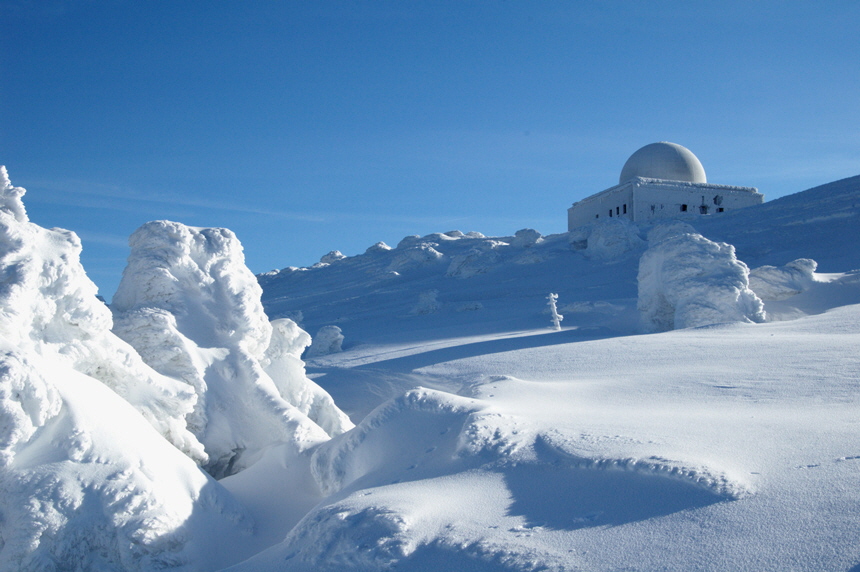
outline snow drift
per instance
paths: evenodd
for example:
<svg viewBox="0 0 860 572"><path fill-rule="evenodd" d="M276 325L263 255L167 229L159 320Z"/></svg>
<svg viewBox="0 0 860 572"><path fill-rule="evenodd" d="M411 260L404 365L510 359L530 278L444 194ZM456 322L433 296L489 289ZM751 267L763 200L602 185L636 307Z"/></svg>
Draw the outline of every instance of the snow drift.
<svg viewBox="0 0 860 572"><path fill-rule="evenodd" d="M319 329L306 353L307 357L316 357L336 353L342 351L342 343L344 339L341 329L337 326L329 325Z"/></svg>
<svg viewBox="0 0 860 572"><path fill-rule="evenodd" d="M311 340L288 320L281 320L274 332L260 302L261 289L252 273L245 267L241 244L230 230L214 228L194 228L170 221L153 221L142 226L130 238L131 253L121 282L112 302L116 333L136 348L145 361L157 371L185 382L195 393L198 401L188 419L189 427L203 444L210 461L204 467L216 478L235 473L255 462L264 448L279 443L291 443L298 453L351 427L351 423L326 393L306 377L298 357Z"/></svg>
<svg viewBox="0 0 860 572"><path fill-rule="evenodd" d="M640 259L638 279L638 306L646 331L662 331L736 321L763 322L765 317L763 303L749 287L749 268L736 258L734 247L728 244L714 242L696 233L693 228L684 223L671 223L655 227L648 235L649 247Z"/></svg>

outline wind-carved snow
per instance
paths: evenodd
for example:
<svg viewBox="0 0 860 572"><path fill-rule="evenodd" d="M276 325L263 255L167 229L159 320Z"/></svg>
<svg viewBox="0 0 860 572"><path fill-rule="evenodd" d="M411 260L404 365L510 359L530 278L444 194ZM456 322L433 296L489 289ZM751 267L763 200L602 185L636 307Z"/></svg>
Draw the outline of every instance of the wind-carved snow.
<svg viewBox="0 0 860 572"><path fill-rule="evenodd" d="M638 279L638 306L646 330L656 332L728 322L762 322L765 318L763 303L749 287L749 268L736 258L734 249L730 244L713 242L695 232L693 228L684 223L671 223L655 227L648 235L649 246L640 259Z"/></svg>
<svg viewBox="0 0 860 572"><path fill-rule="evenodd" d="M2 197L0 204L0 265L3 277L0 288L0 331L6 346L24 354L34 353L99 380L130 403L167 439L193 459L202 460L205 455L199 442L185 427L185 416L194 406L195 396L184 384L159 374L144 363L133 349L111 332L112 321L110 310L96 298L97 288L89 279L80 263L81 242L74 233L61 229L45 229L29 222L21 199L25 189L11 186L5 167L0 167L0 181Z"/></svg>
<svg viewBox="0 0 860 572"><path fill-rule="evenodd" d="M183 381L197 393L197 402L187 424L204 446L210 461L204 467L215 477L233 474L253 464L266 447L289 442L299 453L353 426L325 392L306 377L299 356L311 340L288 320L278 322L275 333L260 303L261 289L245 265L241 245L232 232L225 229L194 228L170 221L157 221L145 224L130 237L131 254L123 278L112 302L116 334L128 341L155 370Z"/></svg>
<svg viewBox="0 0 860 572"><path fill-rule="evenodd" d="M526 543L514 542L504 546L492 540L472 554L456 541L458 526L479 523L492 529L504 522L508 527L576 529L624 523L739 498L748 493L745 486L705 467L689 467L661 459L592 459L575 456L564 449L570 445L544 432L530 422L495 412L484 402L419 387L377 408L352 431L316 448L311 469L323 491L337 499L310 512L276 549L237 568L243 571L284 561L295 570L382 569L392 566L420 566L429 555L470 568L485 560L498 565L499 556L506 553L511 569L530 569L526 563L530 557L547 564L548 554L536 555ZM557 511L559 504L571 513ZM563 560L554 564L564 570ZM399 489L399 498L390 494ZM471 475L470 480L456 475Z"/></svg>
<svg viewBox="0 0 860 572"><path fill-rule="evenodd" d="M133 349L110 332L111 317L79 263L80 242L75 234L61 229L47 230L29 222L21 199L24 189L11 186L5 168L0 169L0 344L0 570L143 570L194 567L207 560L206 552L222 558L223 552L206 546L213 539L238 538L251 532L251 523L240 506L192 461L205 459L201 445L185 427L184 415L192 410L195 396L183 383L162 376L145 365ZM209 538L192 534L204 527Z"/></svg>
<svg viewBox="0 0 860 572"><path fill-rule="evenodd" d="M749 280L749 288L755 292L758 297L765 301L773 301L784 300L809 289L815 281L814 274L818 264L813 260L804 258L792 261L781 267L777 267L768 265L756 268L750 271Z"/></svg>
<svg viewBox="0 0 860 572"><path fill-rule="evenodd" d="M696 221L699 235L686 225L657 229L647 242L651 290L680 305L692 297L709 309L690 316L755 322L760 302L748 313L728 294L746 295L744 261L756 263L747 288L766 298L778 321L637 335L639 230L605 224L585 250L572 249L567 234L544 236L527 229L505 238L455 231L406 238L394 249L378 243L356 257L331 256L314 267L273 272L261 277L274 317L302 316L313 331L336 322L350 341L347 348L304 365L300 358L311 338L290 319L268 322L230 231L156 223L137 237L117 321L161 374L146 366L129 346L104 332L111 322L79 266L74 234L30 226L17 189L5 182L2 197L3 297L0 352L0 570L214 570L247 559L232 570L621 570L751 569L853 570L859 561L856 510L860 456L856 436L860 290L858 242L847 239L860 221L859 177L795 197ZM234 457L208 466L214 473L251 466L216 483L189 458L207 459L193 431L211 437ZM546 293L558 291L568 328L546 331ZM349 432L327 393L307 380L318 380L359 423ZM275 422L288 425L289 438L266 431Z"/></svg>

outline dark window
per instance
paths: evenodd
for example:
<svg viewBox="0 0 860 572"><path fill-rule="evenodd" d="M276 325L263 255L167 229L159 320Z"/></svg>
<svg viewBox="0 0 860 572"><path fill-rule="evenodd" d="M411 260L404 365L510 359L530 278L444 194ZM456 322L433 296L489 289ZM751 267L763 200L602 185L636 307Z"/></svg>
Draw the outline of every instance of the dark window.
<svg viewBox="0 0 860 572"><path fill-rule="evenodd" d="M724 208L723 207L719 207L717 210L717 212L724 212Z"/></svg>
<svg viewBox="0 0 860 572"><path fill-rule="evenodd" d="M627 214L627 205L625 204L623 204L623 213L626 214Z"/></svg>
<svg viewBox="0 0 860 572"><path fill-rule="evenodd" d="M620 215L620 207L616 207L616 215Z"/></svg>
<svg viewBox="0 0 860 572"><path fill-rule="evenodd" d="M688 209L688 205L686 204L682 204L680 207L681 212L686 212Z"/></svg>
<svg viewBox="0 0 860 572"><path fill-rule="evenodd" d="M612 217L613 215L613 213L612 209L609 209L609 217Z"/></svg>
<svg viewBox="0 0 860 572"><path fill-rule="evenodd" d="M597 220L599 218L599 214L596 214L595 217Z"/></svg>

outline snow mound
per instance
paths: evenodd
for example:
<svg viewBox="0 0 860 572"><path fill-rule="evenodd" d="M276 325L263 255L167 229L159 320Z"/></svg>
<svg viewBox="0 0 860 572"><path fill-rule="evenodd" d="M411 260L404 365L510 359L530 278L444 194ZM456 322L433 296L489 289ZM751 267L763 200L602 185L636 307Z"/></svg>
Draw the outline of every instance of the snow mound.
<svg viewBox="0 0 860 572"><path fill-rule="evenodd" d="M240 242L228 229L194 228L170 221L153 221L142 226L130 238L131 254L112 305L116 333L135 347L145 361L162 374L180 379L193 389L198 399L187 424L207 450L209 461L205 467L216 478L237 472L255 462L264 448L279 443L291 443L299 452L330 437L320 424L336 435L352 426L330 399L301 402L305 412L288 398L300 395L322 396L325 392L305 377L297 346L307 340L282 322L272 350L273 329L260 304L261 288L245 265ZM275 381L271 373L282 377Z"/></svg>
<svg viewBox="0 0 860 572"><path fill-rule="evenodd" d="M342 331L339 326L323 326L317 333L306 353L307 357L316 357L341 352L344 338Z"/></svg>
<svg viewBox="0 0 860 572"><path fill-rule="evenodd" d="M312 471L322 490L333 496L309 513L287 536L282 544L238 566L236 570L273 569L306 570L385 570L393 568L438 569L443 561L453 569L564 570L570 556L535 550L528 539L534 529L567 531L620 525L743 497L747 488L719 472L660 459L590 459L568 452L568 444L540 431L528 421L493 411L486 403L420 387L382 405L362 421L355 430L321 445L312 456Z"/></svg>
<svg viewBox="0 0 860 572"><path fill-rule="evenodd" d="M390 479L395 481L405 479L404 470L412 478L426 474L426 470L446 465L462 446L459 441L464 424L470 415L480 409L476 401L424 388L418 388L388 402L370 414L352 431L323 444L314 451L311 469L320 489L326 494L334 493L361 478L372 474L375 482L383 482Z"/></svg>
<svg viewBox="0 0 860 572"><path fill-rule="evenodd" d="M644 242L639 235L639 228L632 222L624 218L614 218L591 224L571 232L569 239L573 249L581 251L583 255L592 260L607 261L619 259L629 252L639 250L644 246Z"/></svg>
<svg viewBox="0 0 860 572"><path fill-rule="evenodd" d="M649 247L640 259L638 278L638 306L645 330L662 331L728 322L763 322L765 315L762 302L749 287L749 268L736 258L734 249L730 244L714 242L691 231L691 226L682 223L655 227L649 234Z"/></svg>
<svg viewBox="0 0 860 572"><path fill-rule="evenodd" d="M528 248L543 241L542 234L533 229L525 228L516 232L510 243L511 246L523 248Z"/></svg>
<svg viewBox="0 0 860 572"><path fill-rule="evenodd" d="M785 299L808 290L815 281L814 274L817 267L816 261L804 258L792 261L781 267L777 267L768 265L756 268L750 271L749 280L750 289L754 291L759 298L766 301L776 301Z"/></svg>
<svg viewBox="0 0 860 572"><path fill-rule="evenodd" d="M443 258L443 254L433 248L438 245L434 243L421 243L411 246L400 246L404 244L402 241L395 251L395 255L387 270L390 272L399 272L434 263Z"/></svg>
<svg viewBox="0 0 860 572"><path fill-rule="evenodd" d="M191 458L203 461L205 457L202 446L186 428L185 416L194 407L195 395L185 385L153 371L130 346L111 333L112 321L110 311L97 297L97 287L86 275L80 262L81 242L74 233L61 229L45 229L29 222L21 198L26 190L11 185L5 167L0 167L0 265L4 279L0 285L0 333L4 346L26 355L36 354L56 362L58 367L69 368L98 379L130 403L167 439Z"/></svg>
<svg viewBox="0 0 860 572"><path fill-rule="evenodd" d="M339 251L334 250L321 257L320 264L331 264L347 257Z"/></svg>

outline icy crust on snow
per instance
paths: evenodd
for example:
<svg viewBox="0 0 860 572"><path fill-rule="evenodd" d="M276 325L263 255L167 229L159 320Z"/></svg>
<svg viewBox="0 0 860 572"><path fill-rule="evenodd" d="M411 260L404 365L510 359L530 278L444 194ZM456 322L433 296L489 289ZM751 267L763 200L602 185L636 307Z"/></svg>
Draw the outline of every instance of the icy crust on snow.
<svg viewBox="0 0 860 572"><path fill-rule="evenodd" d="M4 279L0 283L0 332L5 346L25 355L34 353L99 380L129 402L168 440L192 458L201 460L206 457L199 442L186 428L185 416L194 406L195 396L184 384L159 374L146 365L132 348L111 332L112 319L109 309L97 299L97 288L87 276L80 262L81 242L74 233L61 229L45 229L29 222L21 198L26 191L11 185L5 167L0 167L0 267Z"/></svg>
<svg viewBox="0 0 860 572"><path fill-rule="evenodd" d="M350 428L352 424L323 390L305 376L303 363L298 359L310 338L288 320L279 321L274 331L260 303L261 289L252 273L245 267L241 244L229 229L194 228L170 221L153 221L142 226L130 238L131 253L119 287L111 305L115 323L114 332L130 343L155 370L188 383L198 398L187 424L204 446L209 459L204 468L218 478L238 472L256 461L264 448L279 443L290 443L300 452Z"/></svg>
<svg viewBox="0 0 860 572"><path fill-rule="evenodd" d="M467 536L457 541L457 526L486 520L482 527L516 526L511 531L523 530L519 505L513 500L525 479L538 478L549 499L565 490L589 489L604 486L608 491L617 486L632 488L635 494L656 494L651 507L633 509L612 505L613 515L584 515L581 523L569 514L567 527L600 526L604 519L632 519L740 498L750 493L746 486L720 472L662 459L612 459L583 457L571 452L571 444L558 436L547 434L527 421L493 411L485 402L419 387L377 408L352 431L318 447L312 458L312 472L324 493L333 496L306 516L277 548L234 568L238 570L271 569L283 566L291 570L334 570L343 569L384 570L396 565L403 566L456 561L468 569L478 563L494 564L493 569L529 569L527 562L539 559L534 568L564 569L569 560L539 553L525 543L504 543ZM507 505L507 515L495 511Z"/></svg>
<svg viewBox="0 0 860 572"><path fill-rule="evenodd" d="M11 186L4 168L0 168L0 266L3 278L0 287L0 431L0 570L116 570L189 569L201 559L203 545L212 539L191 535L189 527L204 526L218 539L250 533L251 524L240 507L189 458L204 459L201 445L185 428L184 415L192 410L194 395L183 383L163 377L144 364L130 346L110 333L111 313L96 298L96 288L86 277L79 262L80 242L73 233L58 229L47 230L29 222L21 200L25 190Z"/></svg>
<svg viewBox="0 0 860 572"><path fill-rule="evenodd" d="M638 306L646 331L656 332L728 322L763 322L765 318L764 304L749 287L749 268L736 258L734 247L728 244L711 241L697 233L687 223L671 223L655 227L648 235L649 246L640 259L638 278Z"/></svg>

